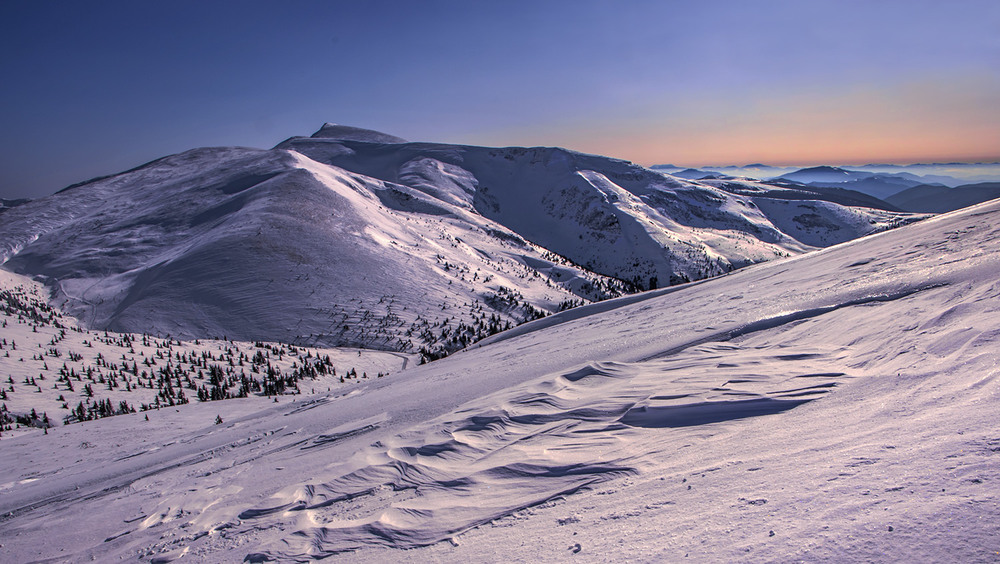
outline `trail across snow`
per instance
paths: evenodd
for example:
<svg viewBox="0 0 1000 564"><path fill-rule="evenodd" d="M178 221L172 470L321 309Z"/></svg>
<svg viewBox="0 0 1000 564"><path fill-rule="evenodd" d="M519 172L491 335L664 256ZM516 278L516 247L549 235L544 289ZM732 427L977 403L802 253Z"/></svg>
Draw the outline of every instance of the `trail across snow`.
<svg viewBox="0 0 1000 564"><path fill-rule="evenodd" d="M190 405L164 417L146 446L130 431L138 416L121 416L0 441L0 473L6 482L0 500L0 561L140 558L145 561L306 561L325 556L356 561L483 561L488 560L695 561L994 561L1000 553L1000 434L995 424L1000 395L1000 203L988 203L906 227L786 260L754 266L719 278L572 310L531 324L449 358L336 393L268 406L265 411L236 411L221 425L206 424L205 405Z"/></svg>

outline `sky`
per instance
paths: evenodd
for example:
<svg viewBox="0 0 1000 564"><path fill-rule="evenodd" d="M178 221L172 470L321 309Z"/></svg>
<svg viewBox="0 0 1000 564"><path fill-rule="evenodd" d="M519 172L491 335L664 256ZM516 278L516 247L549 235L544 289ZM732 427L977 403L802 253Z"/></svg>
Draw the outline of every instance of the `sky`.
<svg viewBox="0 0 1000 564"><path fill-rule="evenodd" d="M556 146L622 158L645 165L668 163L686 166L762 163L784 165L1000 160L1000 1L877 0L503 1L232 1L192 2L4 0L0 10L0 198L41 197L76 182L124 170L163 156L201 146L237 145L266 148L294 135L310 135L326 121L374 129L412 140L496 146Z"/></svg>

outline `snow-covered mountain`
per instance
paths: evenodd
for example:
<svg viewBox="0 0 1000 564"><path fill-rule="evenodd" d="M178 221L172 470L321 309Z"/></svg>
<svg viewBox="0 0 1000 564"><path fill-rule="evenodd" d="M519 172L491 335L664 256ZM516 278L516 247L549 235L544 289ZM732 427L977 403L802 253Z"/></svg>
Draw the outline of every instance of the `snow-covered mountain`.
<svg viewBox="0 0 1000 564"><path fill-rule="evenodd" d="M584 306L526 324L437 362L296 401L255 404L248 400L202 403L108 418L0 440L0 561L107 561L304 562L328 556L333 561L661 561L993 561L1000 536L1000 437L995 429L1000 387L1000 283L1000 202L991 202L797 257L760 264L721 277Z"/></svg>
<svg viewBox="0 0 1000 564"><path fill-rule="evenodd" d="M842 183L869 177L873 173L867 173L847 170L843 168L823 165L823 166L810 167L781 175L779 178L795 181L805 184L814 183Z"/></svg>
<svg viewBox="0 0 1000 564"><path fill-rule="evenodd" d="M277 146L300 153L316 161L389 182L403 184L496 221L529 240L604 275L635 282L637 286L648 287L648 280L655 277L659 284L719 274L744 265L801 250L801 242L774 225L815 212L830 220L827 229L817 228L831 245L898 223L903 217L866 210L852 210L768 212L759 209L755 198L731 193L707 183L694 182L657 173L621 160L552 148L493 148L422 143L377 144L341 139L326 133L328 126L312 137L294 137Z"/></svg>
<svg viewBox="0 0 1000 564"><path fill-rule="evenodd" d="M907 207L885 206L891 197L911 188L919 187L927 194L925 186L952 187L978 182L996 182L1000 177L1000 163L959 163L898 165L880 164L831 166L823 165L805 168L777 167L756 163L742 166L703 166L696 169L685 169L672 165L653 165L652 169L691 179L719 178L724 179L759 179L771 183L795 183L808 188L831 188L864 194L882 201L877 208L914 211ZM939 205L935 209L944 210Z"/></svg>
<svg viewBox="0 0 1000 564"><path fill-rule="evenodd" d="M784 178L815 187L834 187L860 191L878 198L885 199L905 189L920 185L938 185L953 187L970 184L1000 181L1000 163L993 162L971 163L942 163L840 165L832 166L828 164L806 168L785 166L781 167L757 163L739 166L702 166L692 169L667 164L653 165L652 169L672 174L684 173L687 177L702 178L713 173L718 173L729 177L768 180Z"/></svg>
<svg viewBox="0 0 1000 564"><path fill-rule="evenodd" d="M896 172L892 173L864 171L828 166L819 166L799 170L781 175L778 179L794 181L813 187L838 188L860 192L884 200L892 195L912 187L933 182L933 180L921 177L908 172Z"/></svg>
<svg viewBox="0 0 1000 564"><path fill-rule="evenodd" d="M720 274L743 266L844 241L915 220L915 216L798 197L784 200L769 187L755 194L754 183L716 184L683 180L614 159L551 148L492 148L409 142L378 132L326 123L313 137L293 137L272 149L206 148L173 155L123 173L75 185L54 195L7 209L0 224L0 259L8 270L40 277L54 292L54 300L90 327L176 336L274 340L312 346L343 345L441 355L508 326L574 305L647 288Z"/></svg>
<svg viewBox="0 0 1000 564"><path fill-rule="evenodd" d="M971 163L954 162L950 163L920 163L903 165L885 164L876 164L856 165L848 166L853 170L880 173L909 173L926 184L941 184L951 187L967 184L1000 181L1000 162L989 162Z"/></svg>

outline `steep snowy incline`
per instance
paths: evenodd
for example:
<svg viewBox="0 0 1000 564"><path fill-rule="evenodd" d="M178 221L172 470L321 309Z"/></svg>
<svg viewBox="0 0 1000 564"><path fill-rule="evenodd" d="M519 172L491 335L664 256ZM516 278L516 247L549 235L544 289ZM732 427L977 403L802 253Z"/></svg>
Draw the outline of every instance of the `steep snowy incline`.
<svg viewBox="0 0 1000 564"><path fill-rule="evenodd" d="M633 282L646 289L653 282L660 286L720 274L742 266L841 242L906 223L921 217L861 207L849 208L831 201L804 201L797 193L793 201L783 200L775 189L760 198L658 173L617 159L552 148L493 148L425 143L372 142L318 135L311 137L293 137L277 147L298 151L316 160L383 180L407 185L450 202L463 205L515 231L527 239L602 274Z"/></svg>
<svg viewBox="0 0 1000 564"><path fill-rule="evenodd" d="M677 179L618 160L551 148L492 148L416 143L365 129L327 124L311 138L292 138L273 149L207 148L169 156L126 172L73 186L52 196L5 209L0 227L0 264L18 273L39 277L53 292L54 300L89 327L191 338L223 337L272 340L311 346L352 346L417 353L431 360L517 323L579 304L724 273L743 266L848 240L925 217L812 200L784 199L774 188L757 195L749 182L736 190Z"/></svg>
<svg viewBox="0 0 1000 564"><path fill-rule="evenodd" d="M423 348L430 356L465 346L468 342L546 311L556 311L562 302L595 300L624 293L625 285L585 271L482 217L408 187L391 184L317 163L295 152L231 149L200 149L169 157L128 173L90 183L8 210L0 229L8 269L41 277L55 289L55 300L91 327L188 337L226 336L244 340L277 340L309 345L342 345L416 352Z"/></svg>
<svg viewBox="0 0 1000 564"><path fill-rule="evenodd" d="M155 452L120 438L130 415L0 442L0 472L11 477L0 497L5 561L64 558L232 561L304 561L343 554L352 561L609 560L851 560L990 560L1000 548L1000 494L989 485L1000 479L995 415L1000 401L1000 247L1000 203L992 202L802 256L750 267L716 279L582 307L529 324L478 348L356 388L351 394L284 404L213 427L191 426ZM84 439L109 444L101 450L75 448ZM52 526L73 533L49 539ZM177 425L186 421L180 413L164 415ZM92 527L73 527L87 516Z"/></svg>

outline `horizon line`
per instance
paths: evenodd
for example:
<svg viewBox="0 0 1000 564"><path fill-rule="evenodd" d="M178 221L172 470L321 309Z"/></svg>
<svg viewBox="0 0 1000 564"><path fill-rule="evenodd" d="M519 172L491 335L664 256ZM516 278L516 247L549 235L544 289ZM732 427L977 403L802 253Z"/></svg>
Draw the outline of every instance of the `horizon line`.
<svg viewBox="0 0 1000 564"><path fill-rule="evenodd" d="M981 165L1000 165L1000 156L982 159L937 161L905 161L901 162L881 161L870 161L862 164L831 161L791 162L780 164L773 164L760 161L744 164L701 164L697 165L677 164L664 161L640 166L650 167L661 166L671 166L684 169L689 168L744 168L760 166L779 168L788 168L792 167L807 168L822 166L834 166L842 168L851 167L878 166L910 167L915 166Z"/></svg>

